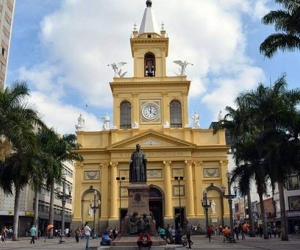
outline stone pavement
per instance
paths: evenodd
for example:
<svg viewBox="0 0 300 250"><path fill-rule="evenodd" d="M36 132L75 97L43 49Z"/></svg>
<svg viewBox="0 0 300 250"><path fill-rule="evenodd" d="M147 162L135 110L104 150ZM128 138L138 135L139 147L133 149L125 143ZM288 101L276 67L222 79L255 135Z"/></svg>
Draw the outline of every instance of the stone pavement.
<svg viewBox="0 0 300 250"><path fill-rule="evenodd" d="M289 241L282 241L277 238L273 238L266 240L259 237L249 238L248 236L245 241L240 240L235 243L223 243L223 238L220 236L213 236L211 242L208 242L208 239L204 236L192 236L193 244L191 249L208 249L230 249L251 250L255 249L266 250L288 250L292 249L294 250L299 249L300 245L300 235L289 235ZM45 242L41 239L36 240L36 244L32 245L29 244L31 238L20 238L19 241L14 241L8 240L4 243L0 241L0 250L6 250L10 249L14 250L23 249L34 249L43 250L58 249L85 250L85 242L86 241L82 240L78 243L76 243L74 238L66 239L66 243L58 244L59 238L49 239ZM100 244L100 239L90 239L90 250L102 250L106 249L125 250L137 250L137 247L100 247L99 242ZM167 246L152 247L151 250L161 250L166 249L183 250L187 249L185 247L178 245L165 245Z"/></svg>

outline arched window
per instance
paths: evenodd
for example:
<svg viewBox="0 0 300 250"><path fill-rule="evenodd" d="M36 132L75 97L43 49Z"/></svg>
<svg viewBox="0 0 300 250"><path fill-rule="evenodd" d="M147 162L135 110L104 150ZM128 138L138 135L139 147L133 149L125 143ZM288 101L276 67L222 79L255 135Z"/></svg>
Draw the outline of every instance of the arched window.
<svg viewBox="0 0 300 250"><path fill-rule="evenodd" d="M149 52L145 54L144 62L145 64L145 76L148 77L154 77L155 75L155 55L152 53Z"/></svg>
<svg viewBox="0 0 300 250"><path fill-rule="evenodd" d="M127 101L123 101L120 106L120 128L123 129L130 129L131 127L131 103Z"/></svg>
<svg viewBox="0 0 300 250"><path fill-rule="evenodd" d="M182 127L182 118L181 103L179 101L175 100L172 100L170 104L170 127L177 128Z"/></svg>

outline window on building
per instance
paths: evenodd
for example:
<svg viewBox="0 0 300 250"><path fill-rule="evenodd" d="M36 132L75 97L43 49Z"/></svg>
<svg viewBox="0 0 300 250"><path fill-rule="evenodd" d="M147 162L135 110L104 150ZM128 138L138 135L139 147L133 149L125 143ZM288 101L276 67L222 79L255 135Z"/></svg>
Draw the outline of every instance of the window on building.
<svg viewBox="0 0 300 250"><path fill-rule="evenodd" d="M123 129L130 129L131 127L131 103L127 101L125 101L121 103L120 108L120 128Z"/></svg>
<svg viewBox="0 0 300 250"><path fill-rule="evenodd" d="M6 57L6 52L5 48L2 47L1 52L1 53L4 57L5 59Z"/></svg>
<svg viewBox="0 0 300 250"><path fill-rule="evenodd" d="M288 196L289 206L289 210L300 210L300 196L290 196L289 198Z"/></svg>
<svg viewBox="0 0 300 250"><path fill-rule="evenodd" d="M299 176L295 175L296 176L289 176L287 179L287 190L299 190Z"/></svg>
<svg viewBox="0 0 300 250"><path fill-rule="evenodd" d="M175 100L172 100L170 104L170 127L177 128L183 127L182 126L182 116L181 103L179 101Z"/></svg>
<svg viewBox="0 0 300 250"><path fill-rule="evenodd" d="M145 76L148 77L154 77L155 75L155 56L154 54L149 52L150 53L146 53L145 56L144 63L145 61Z"/></svg>

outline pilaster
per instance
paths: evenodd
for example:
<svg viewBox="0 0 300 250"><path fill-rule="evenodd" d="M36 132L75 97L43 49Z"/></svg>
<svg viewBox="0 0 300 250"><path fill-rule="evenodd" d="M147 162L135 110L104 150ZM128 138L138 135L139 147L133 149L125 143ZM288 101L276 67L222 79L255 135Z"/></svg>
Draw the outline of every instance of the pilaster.
<svg viewBox="0 0 300 250"><path fill-rule="evenodd" d="M204 217L203 208L202 210L201 201L203 199L202 195L203 183L203 162L201 161L196 161L194 162L195 168L195 176L197 176L197 180L195 183L195 187L196 193L195 191L196 209L196 216L199 217L199 216Z"/></svg>
<svg viewBox="0 0 300 250"><path fill-rule="evenodd" d="M172 188L171 181L171 161L164 161L164 174L165 182L164 180L165 194L165 219L168 219L173 217L172 208L172 197L171 186Z"/></svg>
<svg viewBox="0 0 300 250"><path fill-rule="evenodd" d="M110 219L118 219L118 206L117 202L118 196L118 187L116 178L117 176L117 167L118 163L116 162L112 163L111 161L111 186L111 200L110 198L111 204L111 209Z"/></svg>
<svg viewBox="0 0 300 250"><path fill-rule="evenodd" d="M186 179L187 177L186 184L187 192L185 196L186 196L187 204L186 208L187 210L187 217L192 218L190 217L195 217L194 200L193 180L192 165L192 161L185 161L186 167Z"/></svg>
<svg viewBox="0 0 300 250"><path fill-rule="evenodd" d="M107 220L109 215L108 212L108 206L109 202L108 195L109 192L108 187L108 163L104 163L106 164L100 164L101 172L101 192L100 190L101 196L101 220Z"/></svg>

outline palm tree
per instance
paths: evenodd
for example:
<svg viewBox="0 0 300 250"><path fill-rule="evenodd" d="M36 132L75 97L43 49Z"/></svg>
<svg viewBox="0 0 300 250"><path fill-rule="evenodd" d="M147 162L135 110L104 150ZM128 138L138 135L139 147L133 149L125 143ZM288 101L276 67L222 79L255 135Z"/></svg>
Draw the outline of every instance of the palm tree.
<svg viewBox="0 0 300 250"><path fill-rule="evenodd" d="M83 157L74 151L75 150L79 149L79 145L77 144L77 140L76 135L72 134L68 134L61 137L52 129L43 129L39 131L38 136L40 142L42 146L42 150L46 155L47 162L44 167L45 185L50 191L50 202L49 223L54 224L54 196L55 182L60 182L61 178L61 173L63 168L64 162L69 161L82 161Z"/></svg>
<svg viewBox="0 0 300 250"><path fill-rule="evenodd" d="M13 240L17 240L18 234L19 216L18 218L20 191L33 179L36 178L36 171L34 163L34 157L40 152L34 131L35 126L45 126L39 117L36 110L26 102L26 99L29 95L29 91L26 84L23 82L17 82L10 88L6 88L4 92L0 92L0 135L10 142L12 149L10 155L0 162L0 185L6 194L13 195L13 188L15 196L14 211L14 221L13 225L14 231L13 236Z"/></svg>
<svg viewBox="0 0 300 250"><path fill-rule="evenodd" d="M300 49L300 0L274 0L283 6L283 9L272 11L267 14L261 19L264 24L275 24L275 30L277 33L269 35L260 45L260 51L265 57L271 58L279 49L283 51L288 50L293 51L296 49Z"/></svg>
<svg viewBox="0 0 300 250"><path fill-rule="evenodd" d="M250 198L251 181L255 180L257 191L259 195L261 210L263 215L264 210L263 195L266 191L267 176L261 163L261 158L256 140L258 133L258 129L255 125L249 103L244 101L244 93L236 99L237 110L230 107L226 107L227 112L228 112L224 119L220 121L219 126L228 130L232 139L232 145L236 166L233 170L231 181L236 182L239 188L239 192L244 196L247 195L248 201L249 215L251 211L251 196ZM266 221L264 216L262 216L262 221L265 229L264 232L264 238L267 239L268 237L266 229ZM251 232L254 233L254 225L253 216L249 217L251 228Z"/></svg>
<svg viewBox="0 0 300 250"><path fill-rule="evenodd" d="M285 75L277 80L272 87L265 87L260 83L256 90L247 92L242 94L237 98L238 108L238 112L227 109L232 112L228 115L235 115L237 119L233 119L233 122L225 119L219 123L221 127L228 128L235 132L239 143L235 144L236 150L236 158L245 164L251 164L252 174L256 167L260 168L255 172L255 178L260 196L264 191L264 183L267 177L270 179L273 187L276 182L278 184L281 212L282 240L288 240L286 226L286 221L284 195L283 189L286 178L295 171L299 171L299 127L300 121L298 106L300 101L300 90L286 90L287 84L285 80ZM254 143L252 148L245 149L249 142ZM240 170L239 174L243 174Z"/></svg>

